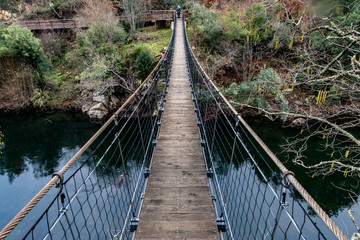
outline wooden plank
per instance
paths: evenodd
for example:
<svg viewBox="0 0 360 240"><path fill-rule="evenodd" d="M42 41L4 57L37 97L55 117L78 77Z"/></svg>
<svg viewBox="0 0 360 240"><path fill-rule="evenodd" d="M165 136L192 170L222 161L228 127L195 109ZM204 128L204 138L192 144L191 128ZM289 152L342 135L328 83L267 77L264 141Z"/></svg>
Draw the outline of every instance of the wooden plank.
<svg viewBox="0 0 360 240"><path fill-rule="evenodd" d="M139 219L140 219L138 229L135 235L135 239L219 239L209 184L206 174L204 161L190 89L185 59L184 42L182 28L182 22L179 18L177 26L174 61L168 94L157 146L155 150L154 158L151 168L151 172L145 193L145 197Z"/></svg>

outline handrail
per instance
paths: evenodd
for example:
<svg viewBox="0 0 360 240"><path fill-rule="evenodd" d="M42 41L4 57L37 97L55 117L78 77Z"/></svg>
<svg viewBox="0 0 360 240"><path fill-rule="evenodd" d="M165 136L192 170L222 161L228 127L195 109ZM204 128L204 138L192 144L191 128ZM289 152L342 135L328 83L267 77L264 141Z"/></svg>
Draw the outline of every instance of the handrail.
<svg viewBox="0 0 360 240"><path fill-rule="evenodd" d="M281 171L284 174L290 172L261 139L247 123L242 117L240 113L236 110L228 100L222 93L216 85L210 78L204 70L190 47L189 46L189 51L195 60L198 67L222 99L227 105L232 112L234 114L256 141L268 155ZM340 229L320 206L303 187L296 179L293 175L288 175L287 177L292 184L296 189L309 204L326 225L334 234L338 239L343 240L348 240L347 236ZM186 37L186 44L190 46L187 36Z"/></svg>
<svg viewBox="0 0 360 240"><path fill-rule="evenodd" d="M144 81L140 85L122 105L104 124L86 143L63 167L58 173L58 175L53 175L51 180L38 192L35 196L15 217L1 230L0 235L0 240L5 239L12 231L27 215L37 204L48 192L60 179L59 175L64 175L69 169L77 160L91 145L104 131L117 117L141 90L150 80L155 72L160 66L167 54L165 53L152 71ZM172 40L171 39L167 51L169 51ZM174 38L174 30L172 38Z"/></svg>

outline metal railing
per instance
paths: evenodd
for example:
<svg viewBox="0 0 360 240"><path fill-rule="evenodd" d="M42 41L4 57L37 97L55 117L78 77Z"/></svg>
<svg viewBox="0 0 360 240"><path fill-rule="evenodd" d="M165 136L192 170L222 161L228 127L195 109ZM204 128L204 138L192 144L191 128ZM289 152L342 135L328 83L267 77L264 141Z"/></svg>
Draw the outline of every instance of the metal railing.
<svg viewBox="0 0 360 240"><path fill-rule="evenodd" d="M192 51L184 28L185 43L188 68L194 102L207 170L213 196L213 201L216 211L218 226L223 239L331 239L336 238L346 240L346 236L307 192L296 179L293 172L289 171L271 151L244 120L207 75L199 63ZM311 217L307 207L312 207L316 215Z"/></svg>

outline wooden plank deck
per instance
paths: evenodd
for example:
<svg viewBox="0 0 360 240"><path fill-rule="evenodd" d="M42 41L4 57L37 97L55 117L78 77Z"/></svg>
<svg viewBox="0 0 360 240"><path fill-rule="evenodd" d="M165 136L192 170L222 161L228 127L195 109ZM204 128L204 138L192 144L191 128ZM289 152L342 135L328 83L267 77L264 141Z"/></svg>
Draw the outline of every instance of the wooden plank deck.
<svg viewBox="0 0 360 240"><path fill-rule="evenodd" d="M199 137L186 67L182 21L177 19L175 51L169 90L158 141L143 205L140 215L139 226L134 239L219 239L211 197L209 185L206 174L204 161Z"/></svg>

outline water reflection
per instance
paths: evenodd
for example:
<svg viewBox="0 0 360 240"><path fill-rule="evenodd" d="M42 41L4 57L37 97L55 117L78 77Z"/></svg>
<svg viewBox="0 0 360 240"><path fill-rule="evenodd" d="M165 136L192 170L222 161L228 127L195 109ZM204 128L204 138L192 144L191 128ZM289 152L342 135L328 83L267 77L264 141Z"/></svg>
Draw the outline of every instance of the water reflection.
<svg viewBox="0 0 360 240"><path fill-rule="evenodd" d="M357 196L352 200L345 189L354 191L358 196L360 193L360 187L356 179L352 178L345 178L343 174L335 174L325 177L313 177L307 173L305 169L300 166L296 165L290 161L285 163L286 167L295 173L297 179L317 202L327 211L329 215L336 216L340 210L341 211L353 204L353 200L357 201L358 197ZM286 159L286 155L281 153L280 145L285 143L285 138L295 136L298 132L297 130L286 128L282 128L281 126L273 125L266 125L259 123L253 123L252 126L254 129L269 147L273 152L277 153L278 158L282 160ZM322 139L317 139L313 138L309 140L307 152L304 154L308 156L307 161L312 161L316 162L321 161L327 161L331 152L329 153L323 151L319 151L319 149L323 149L322 144L323 143Z"/></svg>
<svg viewBox="0 0 360 240"><path fill-rule="evenodd" d="M50 179L52 174L63 166L95 132L99 126L89 123L88 119L81 115L76 115L65 113L57 113L49 115L38 113L27 113L29 114L9 115L0 116L0 123L1 129L4 134L4 148L0 157L0 228L2 229L35 195ZM24 226L33 221L32 216L44 210L40 207L39 209L35 208L28 217L29 221L24 221Z"/></svg>
<svg viewBox="0 0 360 240"><path fill-rule="evenodd" d="M0 157L0 175L6 175L10 183L17 177L23 173L30 170L29 165L33 166L32 167L34 178L39 178L51 175L55 170L59 168L59 160L67 153L68 149L73 149L84 144L93 134L98 126L89 123L85 117L78 115L60 113L49 115L31 113L11 116L4 116L0 117L0 125L5 136L3 140L4 144L3 154Z"/></svg>

